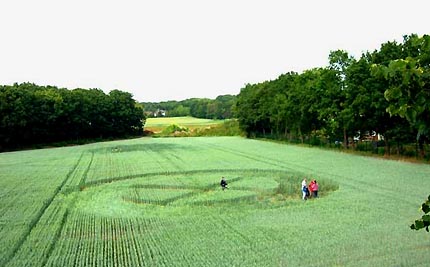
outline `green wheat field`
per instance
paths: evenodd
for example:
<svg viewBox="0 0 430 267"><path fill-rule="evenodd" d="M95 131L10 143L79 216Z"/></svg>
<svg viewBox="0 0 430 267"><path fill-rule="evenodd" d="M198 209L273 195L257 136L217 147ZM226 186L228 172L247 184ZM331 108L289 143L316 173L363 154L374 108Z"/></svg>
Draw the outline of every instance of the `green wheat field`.
<svg viewBox="0 0 430 267"><path fill-rule="evenodd" d="M192 138L145 138L68 147L4 153L0 154L0 266L213 266L430 266L430 235L424 231L413 231L408 226L423 213L418 209L430 192L430 166L347 154L339 152L233 137L196 137ZM304 177L317 180L320 185L320 198L301 201L300 183ZM224 175L230 188L222 192L218 183Z"/></svg>

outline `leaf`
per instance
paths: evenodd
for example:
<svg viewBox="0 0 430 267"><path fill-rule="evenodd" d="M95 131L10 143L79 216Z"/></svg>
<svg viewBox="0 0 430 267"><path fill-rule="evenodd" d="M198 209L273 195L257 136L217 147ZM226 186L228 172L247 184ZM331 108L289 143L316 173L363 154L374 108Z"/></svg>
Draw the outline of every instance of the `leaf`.
<svg viewBox="0 0 430 267"><path fill-rule="evenodd" d="M410 108L405 104L402 108L403 108L402 113L403 111L405 115L406 113L406 117L410 122L415 123L417 115L417 113L414 109Z"/></svg>
<svg viewBox="0 0 430 267"><path fill-rule="evenodd" d="M420 220L416 220L415 223L416 230L417 229L421 229L425 227L424 222Z"/></svg>
<svg viewBox="0 0 430 267"><path fill-rule="evenodd" d="M402 96L402 92L400 87L396 86L392 86L384 92L384 96L388 101L392 100L396 100L400 98Z"/></svg>
<svg viewBox="0 0 430 267"><path fill-rule="evenodd" d="M429 205L428 205L425 203L423 203L422 206L422 211L427 214L428 212L429 214L430 209Z"/></svg>

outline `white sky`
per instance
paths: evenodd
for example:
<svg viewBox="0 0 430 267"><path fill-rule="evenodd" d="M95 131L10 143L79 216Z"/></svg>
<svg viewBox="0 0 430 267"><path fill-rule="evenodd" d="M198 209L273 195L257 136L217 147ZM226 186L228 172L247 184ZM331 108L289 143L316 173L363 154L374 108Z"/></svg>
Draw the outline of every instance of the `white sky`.
<svg viewBox="0 0 430 267"><path fill-rule="evenodd" d="M246 83L254 83L274 79L283 73L291 71L301 72L309 68L327 66L329 51L343 49L358 59L362 52L378 49L382 43L395 40L401 42L404 35L415 33L421 35L430 33L430 0L363 0L359 1L337 0L259 0L151 0L116 0L75 0L71 1L55 0L0 0L0 84L11 84L15 82L31 82L41 85L52 85L68 88L101 88L107 93L114 88L132 93L137 101L152 101L181 100L194 97L214 98L223 94L237 94Z"/></svg>

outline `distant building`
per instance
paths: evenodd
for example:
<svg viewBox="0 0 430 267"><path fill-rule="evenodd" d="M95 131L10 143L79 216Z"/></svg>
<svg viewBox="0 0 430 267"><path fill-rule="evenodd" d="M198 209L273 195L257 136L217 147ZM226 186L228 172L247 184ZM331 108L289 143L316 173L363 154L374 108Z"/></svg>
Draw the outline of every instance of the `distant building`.
<svg viewBox="0 0 430 267"><path fill-rule="evenodd" d="M165 117L166 115L166 111L161 109L159 109L153 113L153 116L156 117Z"/></svg>

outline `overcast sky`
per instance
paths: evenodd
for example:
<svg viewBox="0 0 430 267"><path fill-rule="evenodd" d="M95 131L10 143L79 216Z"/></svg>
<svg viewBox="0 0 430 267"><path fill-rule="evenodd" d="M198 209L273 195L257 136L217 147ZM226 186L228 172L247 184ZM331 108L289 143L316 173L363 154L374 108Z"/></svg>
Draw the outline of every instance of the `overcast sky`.
<svg viewBox="0 0 430 267"><path fill-rule="evenodd" d="M326 66L330 50L343 49L358 59L362 52L378 49L382 43L395 40L401 42L404 35L415 33L421 35L430 33L430 0L363 0L359 1L337 0L263 0L259 1L247 0L143 0L139 1L75 0L71 1L53 0L1 0L0 5L0 85L25 82L69 88L100 88L107 93L114 88L132 93L137 101L152 101L181 100L194 97L211 98L224 94L238 94L245 84L275 79L281 74L291 71L301 72L307 69Z"/></svg>

